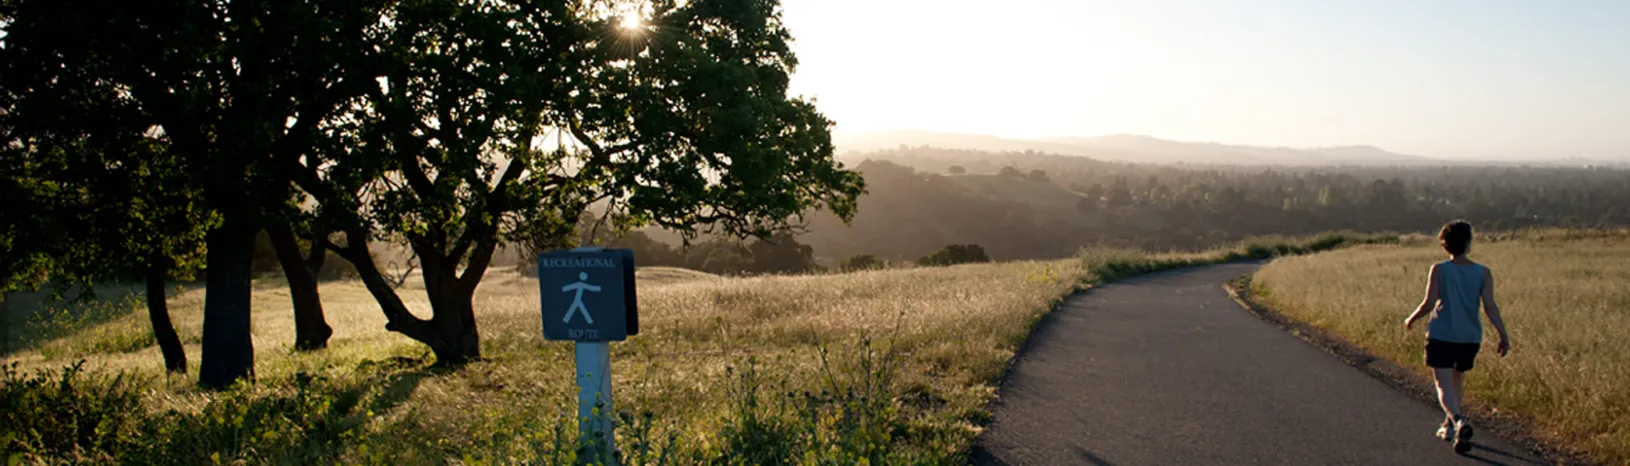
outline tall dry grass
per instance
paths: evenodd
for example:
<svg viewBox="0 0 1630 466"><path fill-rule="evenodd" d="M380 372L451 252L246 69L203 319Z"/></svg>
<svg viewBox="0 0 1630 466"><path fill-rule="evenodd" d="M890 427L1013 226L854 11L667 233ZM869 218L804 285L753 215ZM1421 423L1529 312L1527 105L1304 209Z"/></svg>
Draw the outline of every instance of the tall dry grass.
<svg viewBox="0 0 1630 466"><path fill-rule="evenodd" d="M994 392L994 383L1033 323L1081 281L1079 262L1066 260L862 272L830 275L728 279L676 269L643 270L639 282L642 334L614 345L613 375L617 408L649 413L658 423L650 438L678 435L684 449L706 452L723 447L722 432L732 406L731 380L745 370L748 360L767 391L794 393L831 391L837 378L854 376L867 348L878 354L891 349L900 356L895 383L904 409L914 413L911 428L926 432L921 458L955 458L971 439ZM474 301L486 359L455 373L434 373L420 368L428 358L422 345L383 329L385 321L361 284L351 281L324 283L321 289L328 321L336 330L328 350L312 353L294 353L292 313L286 289L273 280L257 284L253 327L259 384L244 389L257 399L289 393L297 381L318 378L332 381L372 406L343 445L311 446L310 457L330 455L342 462L426 463L467 456L501 460L525 457L561 418L575 412L571 343L542 340L537 281L505 270L487 274ZM98 341L117 335L147 334L145 309L137 306L115 319L6 357L24 372L67 365L82 357L93 372L135 374L151 381L149 409L200 412L220 395L197 390L188 378L165 377L156 347L147 346L126 351L98 351ZM196 372L203 291L193 288L171 297L171 311ZM400 291L413 312L428 316L428 303L421 290L411 285ZM247 451L229 452L256 462L269 459ZM379 388L357 387L364 382L378 382Z"/></svg>
<svg viewBox="0 0 1630 466"><path fill-rule="evenodd" d="M1533 418L1551 439L1586 451L1606 463L1630 463L1630 337L1630 241L1630 232L1568 232L1551 230L1516 235L1516 239L1474 245L1471 257L1494 270L1496 298L1514 342L1512 353L1501 359L1492 352L1498 335L1485 318L1485 348L1466 381L1469 400ZM1406 332L1400 322L1423 299L1426 273L1432 263L1447 259L1439 246L1425 241L1403 246L1368 246L1309 256L1281 258L1260 270L1253 279L1259 299L1293 317L1331 331L1366 349L1426 375L1430 373L1423 363L1424 328Z"/></svg>
<svg viewBox="0 0 1630 466"><path fill-rule="evenodd" d="M1082 284L1189 265L1302 253L1393 238L1333 234L1310 238L1273 238L1205 252L1156 254L1125 250L1091 249L1067 260L975 264L786 277L724 278L674 268L640 271L641 334L613 345L614 400L619 413L633 413L618 432L620 445L635 458L656 451L652 464L961 464L987 412L1003 369L1043 314ZM132 300L75 330L5 357L23 373L85 361L91 373L135 375L136 383L83 380L99 397L48 376L29 379L8 371L0 388L0 402L16 404L8 419L45 430L19 439L0 429L0 445L56 459L118 454L120 462L300 464L338 462L349 464L559 464L570 461L575 394L571 343L542 340L537 281L511 270L487 274L474 300L485 359L454 372L430 369L424 346L383 329L385 321L365 289L355 281L324 282L321 290L329 323L336 329L328 350L294 353L292 311L280 280L257 281L253 315L257 382L226 392L199 392L189 378L165 376L157 349L136 337L149 333L145 311ZM173 317L196 372L203 292L183 288L170 298ZM413 313L430 313L423 290L412 281L399 292ZM79 421L109 426L80 439ZM8 317L33 312L7 303ZM142 414L122 408L133 403L145 407Z"/></svg>

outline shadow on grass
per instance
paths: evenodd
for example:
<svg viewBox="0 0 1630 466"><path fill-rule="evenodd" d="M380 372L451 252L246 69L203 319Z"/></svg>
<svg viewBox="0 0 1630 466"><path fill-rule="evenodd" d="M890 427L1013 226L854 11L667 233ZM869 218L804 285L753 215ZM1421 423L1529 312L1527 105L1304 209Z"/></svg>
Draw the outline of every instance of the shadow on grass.
<svg viewBox="0 0 1630 466"><path fill-rule="evenodd" d="M147 422L169 438L158 444L135 447L145 461L161 464L207 464L219 460L226 463L241 460L248 463L301 464L334 464L357 439L368 435L369 425L379 416L394 410L407 402L425 379L436 376L440 371L422 365L410 366L402 362L388 361L381 363L366 362L356 368L357 376L334 379L298 373L288 382L267 384L261 387L243 387L223 393L197 413L173 413Z"/></svg>
<svg viewBox="0 0 1630 466"><path fill-rule="evenodd" d="M365 410L358 409L364 396L373 391L372 384L360 384L332 394L332 401L322 415L311 420L310 427L300 438L300 442L284 452L281 459L302 461L339 461L338 455L346 448L346 438L348 433L361 431L372 421L373 415L389 412L406 402L417 389L424 379L435 376L429 369L418 369L388 375L378 393L367 405Z"/></svg>
<svg viewBox="0 0 1630 466"><path fill-rule="evenodd" d="M71 337L75 334L91 327L113 321L131 314L145 305L145 294L135 285L102 285L89 290L77 286L63 291L62 297L54 297L49 289L30 292L14 293L5 297L0 306L0 322L4 324L0 329L0 356L9 356L17 352L42 348L55 341Z"/></svg>

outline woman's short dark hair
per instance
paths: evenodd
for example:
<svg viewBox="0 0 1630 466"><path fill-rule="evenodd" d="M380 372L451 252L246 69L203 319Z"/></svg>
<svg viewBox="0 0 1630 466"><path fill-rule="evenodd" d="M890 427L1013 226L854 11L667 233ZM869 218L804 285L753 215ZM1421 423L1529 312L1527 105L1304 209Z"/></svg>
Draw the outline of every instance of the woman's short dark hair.
<svg viewBox="0 0 1630 466"><path fill-rule="evenodd" d="M1471 224L1462 220L1458 220L1449 223L1441 228L1438 238L1446 252L1455 255L1461 255L1465 254L1469 247L1473 236L1473 229Z"/></svg>

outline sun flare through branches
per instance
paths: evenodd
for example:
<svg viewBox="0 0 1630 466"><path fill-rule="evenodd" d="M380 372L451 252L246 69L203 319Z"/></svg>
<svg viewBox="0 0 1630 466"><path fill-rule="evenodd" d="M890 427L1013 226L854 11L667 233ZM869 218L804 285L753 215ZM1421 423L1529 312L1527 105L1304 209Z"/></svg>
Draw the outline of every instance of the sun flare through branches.
<svg viewBox="0 0 1630 466"><path fill-rule="evenodd" d="M644 21L636 11L630 11L622 14L618 24L620 29L626 33L637 33L641 31L645 25Z"/></svg>

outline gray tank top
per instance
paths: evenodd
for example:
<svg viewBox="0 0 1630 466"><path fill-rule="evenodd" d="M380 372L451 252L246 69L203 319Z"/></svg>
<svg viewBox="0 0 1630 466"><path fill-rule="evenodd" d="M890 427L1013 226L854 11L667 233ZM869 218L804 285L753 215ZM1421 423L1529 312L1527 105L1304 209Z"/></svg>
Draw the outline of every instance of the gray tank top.
<svg viewBox="0 0 1630 466"><path fill-rule="evenodd" d="M1482 341L1483 326L1479 316L1481 296L1486 275L1486 268L1479 264L1467 265L1459 265L1449 261L1444 261L1438 266L1439 276L1440 298L1434 310L1427 334L1428 338L1444 341L1463 343L1478 343Z"/></svg>

